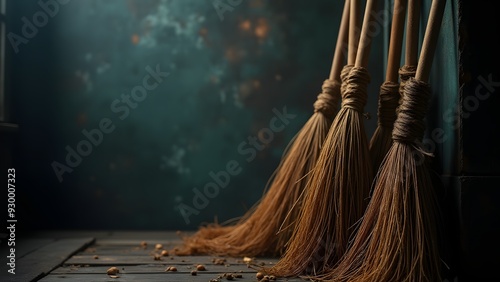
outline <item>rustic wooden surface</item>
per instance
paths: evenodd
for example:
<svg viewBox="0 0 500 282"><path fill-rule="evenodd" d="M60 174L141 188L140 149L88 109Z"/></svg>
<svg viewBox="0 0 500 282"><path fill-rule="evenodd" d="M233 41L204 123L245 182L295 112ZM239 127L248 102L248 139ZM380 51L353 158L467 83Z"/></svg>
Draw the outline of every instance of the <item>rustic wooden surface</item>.
<svg viewBox="0 0 500 282"><path fill-rule="evenodd" d="M180 242L179 237L173 232L89 232L46 232L32 235L37 239L24 240L19 242L19 246L22 257L18 258L16 275L3 277L0 281L36 281L47 282L58 281L62 282L71 281L79 282L108 281L139 281L143 282L156 281L203 281L208 282L227 273L241 274L242 278L236 278L232 281L257 281L256 274L260 266L272 266L278 258L252 258L251 263L244 262L243 257L238 258L203 256L175 256L172 251ZM162 244L164 250L170 251L169 255L155 259L155 254L159 254L162 249L155 249L155 244ZM107 275L107 269L113 266L117 267L121 271L115 276ZM207 270L197 272L196 276L191 275L191 271L195 270L197 264L203 264ZM286 281L295 282L304 280L297 278L293 279L277 279L277 281ZM176 267L177 272L169 272L165 271L168 266ZM225 259L224 263L220 264L214 263L214 259ZM148 246L143 246L140 242L146 242ZM225 277L218 281L228 281Z"/></svg>
<svg viewBox="0 0 500 282"><path fill-rule="evenodd" d="M0 281L36 281L41 277L49 273L63 263L69 257L79 250L91 244L95 238L73 238L71 239L63 239L53 241L49 240L33 239L21 240L16 243L16 252L15 271L14 275L7 272L6 266L2 266L2 270L0 274Z"/></svg>

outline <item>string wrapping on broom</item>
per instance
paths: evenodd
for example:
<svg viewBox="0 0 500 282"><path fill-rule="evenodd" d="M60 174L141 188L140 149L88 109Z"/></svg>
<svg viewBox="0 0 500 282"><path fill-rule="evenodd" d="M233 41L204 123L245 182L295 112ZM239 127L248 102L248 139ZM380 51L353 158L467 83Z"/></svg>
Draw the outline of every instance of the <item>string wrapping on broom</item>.
<svg viewBox="0 0 500 282"><path fill-rule="evenodd" d="M402 95L404 91L404 87L406 83L410 78L415 77L417 67L412 65L403 65L399 70L400 81L399 90L399 91Z"/></svg>
<svg viewBox="0 0 500 282"><path fill-rule="evenodd" d="M339 93L345 93L347 85L347 78L351 70L354 65L346 65L342 68L341 77L341 92Z"/></svg>
<svg viewBox="0 0 500 282"><path fill-rule="evenodd" d="M367 87L370 81L370 76L366 68L354 66L349 73L347 77L346 84L347 84L346 89L344 93L342 93L342 107L352 109L361 113L363 113L367 100Z"/></svg>
<svg viewBox="0 0 500 282"><path fill-rule="evenodd" d="M338 81L330 79L326 79L323 83L322 88L322 92L317 97L317 99L314 104L314 112L320 112L330 119L333 119L338 110L340 100L340 96L339 94L341 85Z"/></svg>
<svg viewBox="0 0 500 282"><path fill-rule="evenodd" d="M378 126L383 127L391 130L393 126L396 119L396 109L399 105L400 95L399 91L400 89L400 84L388 81L381 84L378 105Z"/></svg>
<svg viewBox="0 0 500 282"><path fill-rule="evenodd" d="M401 99L401 104L398 109L398 117L394 125L392 136L394 141L416 144L420 142L424 136L425 130L425 124L424 119L427 112L430 95L430 87L428 83L411 78L405 83L404 94Z"/></svg>
<svg viewBox="0 0 500 282"><path fill-rule="evenodd" d="M396 119L396 110L399 105L400 96L400 84L390 81L385 81L380 87L378 103L378 118L377 127L370 141L370 155L374 171L377 171L390 148L392 144L391 134L392 134L393 125Z"/></svg>

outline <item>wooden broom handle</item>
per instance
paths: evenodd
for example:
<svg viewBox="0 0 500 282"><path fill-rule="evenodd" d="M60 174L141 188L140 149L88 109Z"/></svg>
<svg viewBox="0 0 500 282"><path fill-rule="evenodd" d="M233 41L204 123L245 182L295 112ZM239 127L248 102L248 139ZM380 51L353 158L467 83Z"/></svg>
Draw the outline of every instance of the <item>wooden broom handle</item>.
<svg viewBox="0 0 500 282"><path fill-rule="evenodd" d="M418 80L427 82L429 78L434 54L436 49L437 43L438 38L441 25L446 2L446 0L433 0L426 28L424 39L422 45L421 53L419 59L415 77Z"/></svg>
<svg viewBox="0 0 500 282"><path fill-rule="evenodd" d="M351 0L345 0L345 2L341 21L334 55L331 69L329 79L334 80L340 81L340 76L343 65L344 58L343 53L344 49L347 44L347 39L349 27L350 8L350 4Z"/></svg>
<svg viewBox="0 0 500 282"><path fill-rule="evenodd" d="M358 46L359 40L359 36L360 14L360 0L345 0L350 2L350 6L349 29L349 34L348 57L348 65L353 65L355 64Z"/></svg>
<svg viewBox="0 0 500 282"><path fill-rule="evenodd" d="M398 72L399 70L402 51L402 44L404 32L404 25L406 8L407 4L407 0L395 0L393 10L393 17L391 29L389 48L388 62L387 66L386 75L386 81L398 83Z"/></svg>
<svg viewBox="0 0 500 282"><path fill-rule="evenodd" d="M374 16L375 12L374 10L377 6L378 0L367 0L363 22L359 43L356 57L355 66L358 67L362 67L366 68L368 64L369 60L369 56L373 33L372 35L369 31L369 27L370 23L374 23Z"/></svg>
<svg viewBox="0 0 500 282"><path fill-rule="evenodd" d="M405 65L410 66L416 66L418 61L419 34L420 15L421 9L421 0L409 0L408 9L407 29L406 42L405 61Z"/></svg>

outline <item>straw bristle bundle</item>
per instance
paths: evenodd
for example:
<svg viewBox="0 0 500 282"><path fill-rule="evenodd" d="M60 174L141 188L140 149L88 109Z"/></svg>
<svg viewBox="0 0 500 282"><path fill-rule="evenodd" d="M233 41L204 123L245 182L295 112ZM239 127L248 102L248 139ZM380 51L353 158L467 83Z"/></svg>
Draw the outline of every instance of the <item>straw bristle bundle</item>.
<svg viewBox="0 0 500 282"><path fill-rule="evenodd" d="M253 207L235 226L223 227L214 225L201 228L194 236L184 238L184 245L176 252L183 255L196 254L205 254L237 256L280 255L291 235L301 203L299 199L306 183L305 178L316 162L330 126L331 122L337 111L340 97L340 84L332 80L326 80L323 85L323 92L318 96L318 100L314 103L315 112L291 142L286 150L281 162L270 181L270 186L260 202ZM219 228L229 228L227 233Z"/></svg>
<svg viewBox="0 0 500 282"><path fill-rule="evenodd" d="M342 281L440 281L440 260L437 239L437 199L426 163L426 154L422 149L419 140L423 137L424 127L423 118L425 114L430 90L428 84L410 79L406 86L393 134L394 142L379 171L371 200L355 238L340 263L327 275L319 278L326 280Z"/></svg>
<svg viewBox="0 0 500 282"><path fill-rule="evenodd" d="M284 255L274 267L264 271L280 276L295 276L305 274L319 274L335 264L345 251L353 226L363 214L372 178L372 168L369 160L368 141L365 134L362 108L366 102L366 87L370 78L365 68L353 67L348 77L346 92L342 94L343 100L341 110L335 119L329 132L315 167L307 183L303 205L292 237Z"/></svg>

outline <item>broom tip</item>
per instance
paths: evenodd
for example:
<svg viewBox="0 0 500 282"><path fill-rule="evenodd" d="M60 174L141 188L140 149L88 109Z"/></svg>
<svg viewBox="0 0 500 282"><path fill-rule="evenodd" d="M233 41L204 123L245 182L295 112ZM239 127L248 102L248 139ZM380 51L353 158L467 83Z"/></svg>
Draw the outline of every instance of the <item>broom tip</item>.
<svg viewBox="0 0 500 282"><path fill-rule="evenodd" d="M419 151L415 152L414 146L408 143L394 142L380 169L369 205L364 215L358 230L342 260L326 275L321 279L339 281L441 281L441 263L437 241L436 211L438 211L437 201L430 176L426 166L422 164L420 158L425 159L426 155Z"/></svg>

